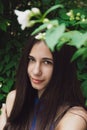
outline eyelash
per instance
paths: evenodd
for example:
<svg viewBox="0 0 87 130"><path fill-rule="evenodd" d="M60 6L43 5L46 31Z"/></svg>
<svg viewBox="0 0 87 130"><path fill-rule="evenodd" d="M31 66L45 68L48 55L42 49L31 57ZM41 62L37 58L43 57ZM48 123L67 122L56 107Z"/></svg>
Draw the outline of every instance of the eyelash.
<svg viewBox="0 0 87 130"><path fill-rule="evenodd" d="M53 63L49 61L43 61L44 64L48 65L52 65Z"/></svg>
<svg viewBox="0 0 87 130"><path fill-rule="evenodd" d="M36 60L32 57L28 57L29 61L30 62L34 62Z"/></svg>

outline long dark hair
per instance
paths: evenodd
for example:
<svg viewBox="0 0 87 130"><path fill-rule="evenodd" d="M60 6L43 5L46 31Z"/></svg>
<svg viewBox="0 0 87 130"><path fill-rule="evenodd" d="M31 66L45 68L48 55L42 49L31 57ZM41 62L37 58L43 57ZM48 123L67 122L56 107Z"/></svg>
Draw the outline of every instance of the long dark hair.
<svg viewBox="0 0 87 130"><path fill-rule="evenodd" d="M74 106L81 106L85 108L84 103L84 99L80 88L80 84L77 78L76 68L76 64L75 62L71 62L70 60L72 56L75 51L75 48L70 46L66 45L63 46L60 51L57 51L55 46L55 50L56 51L52 52L54 63L54 68L52 77L44 92L40 98L39 101L35 109L35 99L37 98L37 90L36 90L32 87L27 73L28 59L29 52L30 52L33 46L38 40L37 41L34 37L30 37L27 45L23 51L23 54L21 58L17 73L15 88L16 90L16 96L13 108L9 118L7 119L7 123L4 129L5 130L29 130L29 129L31 126L33 115L35 110L37 111L40 110L37 115L36 128L38 130L50 130L50 129L52 126L53 123L54 127L56 126L56 122L58 123L62 118L69 108L73 107Z"/></svg>

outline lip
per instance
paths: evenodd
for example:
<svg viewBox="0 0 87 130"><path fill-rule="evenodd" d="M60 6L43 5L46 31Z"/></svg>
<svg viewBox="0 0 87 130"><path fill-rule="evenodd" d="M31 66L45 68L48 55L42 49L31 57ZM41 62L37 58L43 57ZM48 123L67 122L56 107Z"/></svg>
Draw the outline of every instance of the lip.
<svg viewBox="0 0 87 130"><path fill-rule="evenodd" d="M31 78L33 83L38 84L39 84L43 82L43 80L35 79L36 78Z"/></svg>

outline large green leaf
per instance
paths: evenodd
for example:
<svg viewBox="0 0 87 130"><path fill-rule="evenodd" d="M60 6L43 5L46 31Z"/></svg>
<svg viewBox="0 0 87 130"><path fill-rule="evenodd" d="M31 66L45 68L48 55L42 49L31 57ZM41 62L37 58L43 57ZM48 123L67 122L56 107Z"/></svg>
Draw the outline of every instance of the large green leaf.
<svg viewBox="0 0 87 130"><path fill-rule="evenodd" d="M46 30L48 25L51 24L53 26L58 26L58 20L51 20L48 22L43 24L37 28L32 32L32 35L34 35L44 30Z"/></svg>
<svg viewBox="0 0 87 130"><path fill-rule="evenodd" d="M65 24L61 24L60 26L53 28L50 29L46 31L46 39L45 39L48 46L51 50L52 51L54 51L54 48L56 44L57 44L60 38L63 34L65 30Z"/></svg>
<svg viewBox="0 0 87 130"><path fill-rule="evenodd" d="M78 31L71 31L64 33L65 34L61 37L64 39L68 39L67 42L68 40L68 45L74 46L79 49L80 47L86 43L87 39L87 31L86 33L82 33Z"/></svg>

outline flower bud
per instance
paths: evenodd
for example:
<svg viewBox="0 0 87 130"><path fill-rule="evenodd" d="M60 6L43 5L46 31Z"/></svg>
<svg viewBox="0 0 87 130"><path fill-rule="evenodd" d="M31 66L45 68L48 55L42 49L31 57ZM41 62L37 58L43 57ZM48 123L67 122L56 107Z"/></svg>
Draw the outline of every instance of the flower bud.
<svg viewBox="0 0 87 130"><path fill-rule="evenodd" d="M37 8L32 8L31 10L34 15L40 15L41 13L39 9Z"/></svg>

